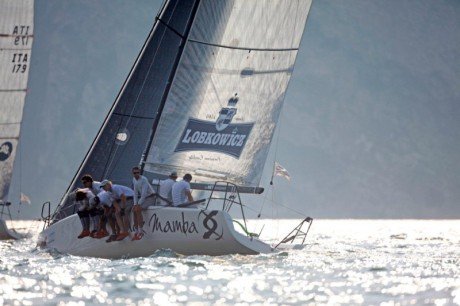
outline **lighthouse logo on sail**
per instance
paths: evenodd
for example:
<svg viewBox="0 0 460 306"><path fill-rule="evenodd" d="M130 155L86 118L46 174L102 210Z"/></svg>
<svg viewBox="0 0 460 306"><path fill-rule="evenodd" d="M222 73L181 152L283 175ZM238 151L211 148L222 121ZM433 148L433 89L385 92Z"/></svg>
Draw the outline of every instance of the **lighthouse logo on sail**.
<svg viewBox="0 0 460 306"><path fill-rule="evenodd" d="M243 150L254 124L255 123L244 123L232 124L232 118L236 115L237 111L236 105L239 99L236 93L235 96L229 99L228 103L228 107L224 107L220 110L219 115L215 122L202 120L193 118L189 118L186 126L182 134L179 142L174 151L176 152L187 151L209 151L220 152L234 157L239 158Z"/></svg>

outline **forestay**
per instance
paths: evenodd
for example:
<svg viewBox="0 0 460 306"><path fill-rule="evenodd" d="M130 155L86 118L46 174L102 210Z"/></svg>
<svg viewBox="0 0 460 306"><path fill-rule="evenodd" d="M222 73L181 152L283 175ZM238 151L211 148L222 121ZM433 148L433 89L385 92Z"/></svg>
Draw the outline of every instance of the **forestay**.
<svg viewBox="0 0 460 306"><path fill-rule="evenodd" d="M0 0L0 202L6 202L12 175L14 161L16 156L22 118L24 102L26 97L28 76L29 72L33 37L34 0Z"/></svg>
<svg viewBox="0 0 460 306"><path fill-rule="evenodd" d="M145 167L146 171L161 174L167 174L174 170L184 173L189 172L203 182L219 179L245 186L258 186L273 134L279 117L288 83L291 76L306 20L312 0L268 0L252 1L242 0L226 1L202 0L199 6L169 94L150 148Z"/></svg>

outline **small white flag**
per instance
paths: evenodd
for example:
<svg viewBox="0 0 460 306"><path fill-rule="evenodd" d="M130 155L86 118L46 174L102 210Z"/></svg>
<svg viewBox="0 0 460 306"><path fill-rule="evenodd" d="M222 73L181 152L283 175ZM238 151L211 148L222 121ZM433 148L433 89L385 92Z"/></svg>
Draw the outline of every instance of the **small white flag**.
<svg viewBox="0 0 460 306"><path fill-rule="evenodd" d="M20 203L32 204L31 203L31 201L29 197L21 192L20 197Z"/></svg>
<svg viewBox="0 0 460 306"><path fill-rule="evenodd" d="M274 173L274 175L283 177L290 181L290 176L287 170L277 162L275 162Z"/></svg>

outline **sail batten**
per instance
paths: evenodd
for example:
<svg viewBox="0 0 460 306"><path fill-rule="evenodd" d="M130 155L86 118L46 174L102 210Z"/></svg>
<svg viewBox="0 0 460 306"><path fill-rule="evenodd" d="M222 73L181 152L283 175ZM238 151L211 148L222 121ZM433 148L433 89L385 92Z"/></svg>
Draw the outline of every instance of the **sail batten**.
<svg viewBox="0 0 460 306"><path fill-rule="evenodd" d="M211 43L203 41L199 41L194 39L189 39L190 42L192 42L206 45L211 46L223 48L232 49L242 50L251 51L294 51L300 49L298 48L258 48L248 47L234 46L226 45Z"/></svg>

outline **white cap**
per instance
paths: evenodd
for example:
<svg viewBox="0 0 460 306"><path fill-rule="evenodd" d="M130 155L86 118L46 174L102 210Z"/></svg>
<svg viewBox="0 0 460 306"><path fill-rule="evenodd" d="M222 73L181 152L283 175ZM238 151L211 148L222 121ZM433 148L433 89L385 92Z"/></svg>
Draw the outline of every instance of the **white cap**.
<svg viewBox="0 0 460 306"><path fill-rule="evenodd" d="M106 180L103 180L100 184L100 188L101 188L110 183L111 183L110 180L104 179Z"/></svg>

